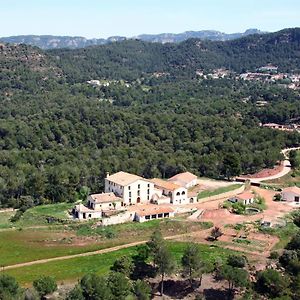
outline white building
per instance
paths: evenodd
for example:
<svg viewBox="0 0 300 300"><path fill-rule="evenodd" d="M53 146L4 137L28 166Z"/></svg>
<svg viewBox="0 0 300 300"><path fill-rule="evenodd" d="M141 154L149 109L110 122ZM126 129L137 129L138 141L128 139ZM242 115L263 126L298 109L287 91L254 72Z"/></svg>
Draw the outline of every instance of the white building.
<svg viewBox="0 0 300 300"><path fill-rule="evenodd" d="M138 207L135 211L135 220L139 222L144 222L156 219L160 219L174 217L174 211L170 206L154 205L145 205L147 206Z"/></svg>
<svg viewBox="0 0 300 300"><path fill-rule="evenodd" d="M300 201L300 188L295 186L291 187L289 187L282 190L282 199L283 201L294 202L299 203Z"/></svg>
<svg viewBox="0 0 300 300"><path fill-rule="evenodd" d="M105 179L105 193L113 193L117 196L123 199L124 206L129 205L143 203L149 203L154 193L154 183L139 176L121 171L110 176L108 175Z"/></svg>
<svg viewBox="0 0 300 300"><path fill-rule="evenodd" d="M188 203L187 190L186 188L172 182L171 182L156 178L155 178L151 180L154 184L155 188L162 191L162 195L169 198L170 199L169 203L174 204L186 204Z"/></svg>
<svg viewBox="0 0 300 300"><path fill-rule="evenodd" d="M189 172L182 172L184 173L180 173L168 179L168 181L172 182L176 184L186 188L186 189L190 188L198 184L197 176Z"/></svg>
<svg viewBox="0 0 300 300"><path fill-rule="evenodd" d="M254 195L250 192L244 192L236 196L229 199L228 200L233 203L237 203L238 202L243 204L244 205L248 205L254 203L255 199Z"/></svg>

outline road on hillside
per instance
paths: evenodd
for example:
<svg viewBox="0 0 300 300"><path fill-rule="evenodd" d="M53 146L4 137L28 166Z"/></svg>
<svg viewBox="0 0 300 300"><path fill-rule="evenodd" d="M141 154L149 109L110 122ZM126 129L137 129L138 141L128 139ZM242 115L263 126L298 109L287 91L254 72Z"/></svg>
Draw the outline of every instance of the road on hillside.
<svg viewBox="0 0 300 300"><path fill-rule="evenodd" d="M278 173L274 175L270 176L254 178L238 177L240 178L249 180L254 183L259 183L263 181L272 180L280 178L288 174L291 170L291 166L290 162L288 158L288 153L293 150L300 150L300 147L294 147L292 148L287 148L282 150L281 153L284 155L285 159L283 162L283 169Z"/></svg>

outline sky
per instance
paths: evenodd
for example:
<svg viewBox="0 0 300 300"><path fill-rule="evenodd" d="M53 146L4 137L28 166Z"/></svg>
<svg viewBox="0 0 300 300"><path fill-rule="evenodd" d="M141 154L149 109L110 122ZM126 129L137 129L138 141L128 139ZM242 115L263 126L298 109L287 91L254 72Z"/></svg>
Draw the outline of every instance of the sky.
<svg viewBox="0 0 300 300"><path fill-rule="evenodd" d="M0 36L24 35L31 34L40 35L49 34L54 35L83 36L89 38L104 38L117 35L131 37L144 33L153 34L169 32L176 33L187 31L216 30L228 33L242 32L249 28L255 28L265 31L277 31L284 28L300 27L300 0L294 0L171 0L0 0Z"/></svg>

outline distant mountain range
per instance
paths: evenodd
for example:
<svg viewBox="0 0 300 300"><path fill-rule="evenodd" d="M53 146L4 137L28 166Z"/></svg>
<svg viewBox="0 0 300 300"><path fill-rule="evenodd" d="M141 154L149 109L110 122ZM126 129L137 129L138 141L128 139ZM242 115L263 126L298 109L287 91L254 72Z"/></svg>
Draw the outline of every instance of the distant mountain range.
<svg viewBox="0 0 300 300"><path fill-rule="evenodd" d="M89 46L101 45L131 39L136 39L149 42L164 43L178 43L186 40L190 38L195 38L203 40L218 41L224 41L231 40L254 34L260 34L267 33L256 29L249 29L242 33L236 33L228 34L221 32L212 30L194 31L189 31L177 34L170 33L156 34L151 35L149 34L143 34L130 38L119 36L115 36L104 39L89 39L82 37L61 36L43 35L25 35L6 37L0 38L0 41L5 43L20 44L26 44L36 46L43 49L72 48L70 49L83 48Z"/></svg>

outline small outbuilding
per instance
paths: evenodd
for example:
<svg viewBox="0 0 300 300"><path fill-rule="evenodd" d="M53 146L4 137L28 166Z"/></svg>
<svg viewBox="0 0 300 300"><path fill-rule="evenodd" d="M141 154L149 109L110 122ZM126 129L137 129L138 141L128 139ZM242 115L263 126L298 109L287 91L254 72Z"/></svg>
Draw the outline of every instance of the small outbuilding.
<svg viewBox="0 0 300 300"><path fill-rule="evenodd" d="M288 187L282 190L281 196L282 194L282 199L283 201L294 202L299 203L300 201L300 188L296 186L292 186L294 187Z"/></svg>
<svg viewBox="0 0 300 300"><path fill-rule="evenodd" d="M238 195L228 199L228 201L232 202L233 203L242 203L244 205L248 205L254 203L255 197L253 196L255 195L250 192L244 192Z"/></svg>
<svg viewBox="0 0 300 300"><path fill-rule="evenodd" d="M143 207L135 209L135 221L140 222L150 221L150 220L167 218L174 217L174 210L169 206L168 206L148 205Z"/></svg>

